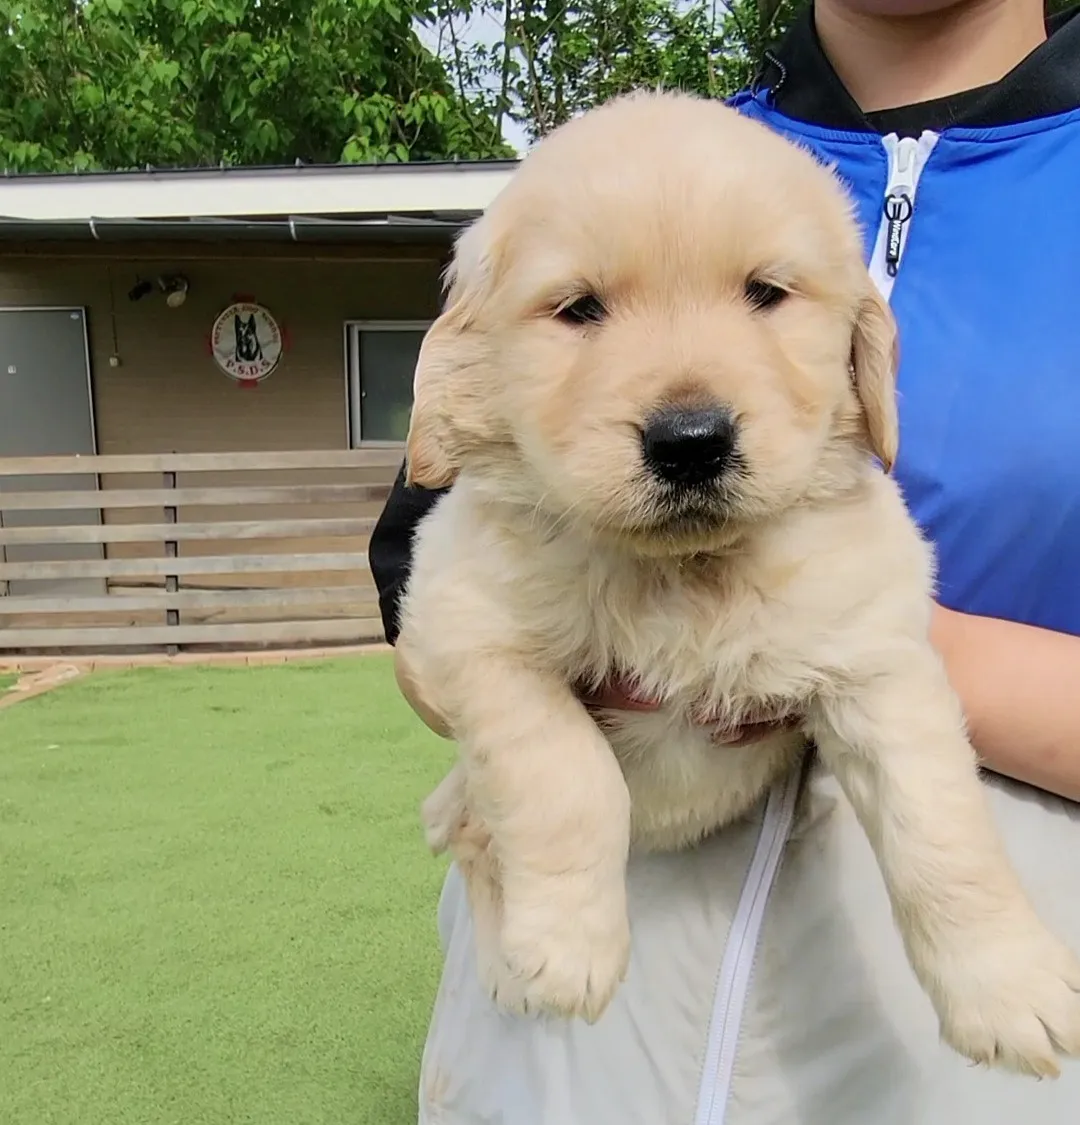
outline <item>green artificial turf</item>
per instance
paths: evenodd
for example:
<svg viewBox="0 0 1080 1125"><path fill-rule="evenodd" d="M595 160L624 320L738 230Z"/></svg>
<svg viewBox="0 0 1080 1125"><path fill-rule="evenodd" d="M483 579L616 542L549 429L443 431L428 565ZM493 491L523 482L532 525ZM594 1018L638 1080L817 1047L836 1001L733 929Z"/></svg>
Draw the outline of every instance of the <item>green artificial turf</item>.
<svg viewBox="0 0 1080 1125"><path fill-rule="evenodd" d="M0 1122L6 1125L413 1125L420 1052L440 966L434 912L445 866L425 851L417 805L444 772L453 750L421 727L397 695L388 658L367 656L331 662L244 668L163 668L96 674L0 711Z"/></svg>

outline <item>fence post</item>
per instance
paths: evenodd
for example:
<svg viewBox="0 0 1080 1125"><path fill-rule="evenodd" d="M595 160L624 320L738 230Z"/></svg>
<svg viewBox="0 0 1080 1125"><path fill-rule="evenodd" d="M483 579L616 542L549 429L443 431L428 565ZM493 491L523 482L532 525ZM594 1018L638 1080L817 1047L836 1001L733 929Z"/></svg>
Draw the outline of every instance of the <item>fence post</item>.
<svg viewBox="0 0 1080 1125"><path fill-rule="evenodd" d="M0 597L9 596L9 585L7 579L0 579ZM6 562L7 560L5 544L0 543L0 562ZM4 525L3 511L0 507L0 529L3 529Z"/></svg>
<svg viewBox="0 0 1080 1125"><path fill-rule="evenodd" d="M176 524L178 518L176 505L166 505L164 509L165 523L170 524ZM166 593L176 593L179 588L179 575L171 574L166 576ZM169 490L174 490L177 485L177 475L175 471L165 471L164 475L164 487ZM166 558L176 558L178 554L178 545L176 539L167 539L165 543ZM180 618L179 609L167 608L167 626L179 626ZM176 656L179 650L179 644L166 644L166 651L169 656Z"/></svg>

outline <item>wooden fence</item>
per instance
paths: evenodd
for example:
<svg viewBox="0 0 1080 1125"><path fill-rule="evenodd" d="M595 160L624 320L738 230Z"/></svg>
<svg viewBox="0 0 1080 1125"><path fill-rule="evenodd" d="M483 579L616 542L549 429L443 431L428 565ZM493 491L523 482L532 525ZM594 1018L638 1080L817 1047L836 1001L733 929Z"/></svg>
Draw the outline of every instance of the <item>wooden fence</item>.
<svg viewBox="0 0 1080 1125"><path fill-rule="evenodd" d="M141 651L357 643L383 639L376 595L367 561L367 541L402 456L398 449L371 450L0 458L0 653Z"/></svg>

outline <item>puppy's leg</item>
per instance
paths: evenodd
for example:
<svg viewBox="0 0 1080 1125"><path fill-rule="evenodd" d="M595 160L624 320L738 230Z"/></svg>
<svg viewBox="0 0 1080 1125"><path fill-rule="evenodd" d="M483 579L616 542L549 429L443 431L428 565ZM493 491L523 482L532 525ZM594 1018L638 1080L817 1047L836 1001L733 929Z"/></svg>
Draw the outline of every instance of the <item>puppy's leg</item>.
<svg viewBox="0 0 1080 1125"><path fill-rule="evenodd" d="M454 676L455 723L468 783L468 807L491 836L486 862L496 865L501 893L500 963L495 991L498 1003L513 1011L542 1011L594 1021L603 1012L625 974L630 950L625 878L630 829L629 793L613 752L598 728L564 683L514 663L490 658L472 660Z"/></svg>
<svg viewBox="0 0 1080 1125"><path fill-rule="evenodd" d="M824 695L812 710L809 728L827 765L837 776L874 848L913 969L936 1007L945 1041L975 1061L1044 1077L1060 1073L1056 1053L1080 1055L1080 962L1038 919L998 838L960 710L937 655L928 647L898 652L890 668L839 694Z"/></svg>
<svg viewBox="0 0 1080 1125"><path fill-rule="evenodd" d="M425 834L425 839L431 851L437 856L450 849L452 841L464 831L470 818L466 800L466 788L464 768L457 762L421 805L421 820Z"/></svg>
<svg viewBox="0 0 1080 1125"><path fill-rule="evenodd" d="M464 880L472 917L477 959L481 978L491 994L495 994L502 979L500 973L501 890L497 867L491 852L491 837L485 826L473 815L468 805L465 771L460 763L455 765L439 785L423 803L421 811L427 842L435 855L449 850Z"/></svg>

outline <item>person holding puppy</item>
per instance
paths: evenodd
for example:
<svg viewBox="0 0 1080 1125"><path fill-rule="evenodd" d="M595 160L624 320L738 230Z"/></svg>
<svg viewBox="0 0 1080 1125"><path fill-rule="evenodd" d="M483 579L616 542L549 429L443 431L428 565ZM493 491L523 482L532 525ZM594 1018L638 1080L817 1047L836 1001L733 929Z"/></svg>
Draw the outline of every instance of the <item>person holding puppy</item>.
<svg viewBox="0 0 1080 1125"><path fill-rule="evenodd" d="M962 701L974 743L992 775L987 782L999 826L1023 879L1065 938L1080 942L1080 707L1072 688L1080 679L1080 463L1075 453L1080 415L1080 325L1072 310L1072 263L1080 249L1080 214L1073 197L1080 172L1080 10L1046 23L1038 0L817 0L735 106L834 163L856 201L872 278L891 305L900 330L900 456L894 470L912 513L936 546L939 572L934 639ZM1066 1125L1080 1119L1080 1064L1066 1063L1060 1080L1043 1083L972 1069L936 1041L936 1024L907 967L867 845L830 777L811 771L793 831L778 839L766 811L689 852L632 860L629 873L633 960L624 988L597 1025L506 1018L476 986L467 903L456 871L448 876L438 919L447 961L423 1060L420 1121L445 1125L635 1125L752 1125L796 1121L811 1125L938 1125L967 1110L984 1125L1024 1119L1036 1125ZM369 548L388 639L397 639L397 607L407 582L411 531L438 497L397 482ZM603 707L649 708L653 702L614 682L585 701ZM446 734L400 656L401 688L425 723Z"/></svg>

